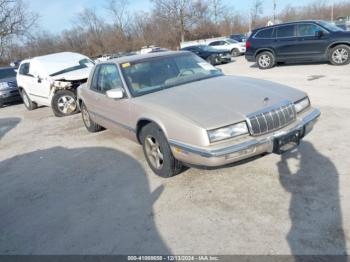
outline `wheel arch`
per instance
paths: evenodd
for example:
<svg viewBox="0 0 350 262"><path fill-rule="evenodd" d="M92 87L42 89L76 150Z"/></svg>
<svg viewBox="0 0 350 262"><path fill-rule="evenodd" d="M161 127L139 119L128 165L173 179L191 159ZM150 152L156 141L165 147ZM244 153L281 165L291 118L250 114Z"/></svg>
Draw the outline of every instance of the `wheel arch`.
<svg viewBox="0 0 350 262"><path fill-rule="evenodd" d="M276 59L276 54L274 50L271 48L260 48L262 49L258 49L255 53L254 55L254 59L256 59L259 54L266 51L271 52L275 57Z"/></svg>
<svg viewBox="0 0 350 262"><path fill-rule="evenodd" d="M334 42L330 44L327 48L327 54L329 54L330 50L335 47L339 45L345 45L349 47L350 49L350 42L346 41L336 41L338 42Z"/></svg>
<svg viewBox="0 0 350 262"><path fill-rule="evenodd" d="M163 125L159 123L161 122L150 118L145 117L138 119L136 126L136 137L139 144L142 144L141 137L140 138L141 132L141 130L147 125L152 123L158 126L158 128L162 131L166 138L167 138L167 134Z"/></svg>

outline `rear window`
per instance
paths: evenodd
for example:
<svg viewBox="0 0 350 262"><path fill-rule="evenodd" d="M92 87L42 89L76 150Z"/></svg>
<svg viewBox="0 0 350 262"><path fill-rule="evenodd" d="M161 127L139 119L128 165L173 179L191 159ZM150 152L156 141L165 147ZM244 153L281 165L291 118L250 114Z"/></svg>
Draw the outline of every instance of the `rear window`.
<svg viewBox="0 0 350 262"><path fill-rule="evenodd" d="M268 28L270 29L264 29L259 31L255 36L255 38L272 38L273 30L273 28Z"/></svg>
<svg viewBox="0 0 350 262"><path fill-rule="evenodd" d="M276 36L279 37L295 37L295 25L286 25L288 26L283 26L277 27L277 32Z"/></svg>
<svg viewBox="0 0 350 262"><path fill-rule="evenodd" d="M11 78L16 76L16 73L14 69L12 68L8 68L6 69L0 69L0 79L2 79Z"/></svg>

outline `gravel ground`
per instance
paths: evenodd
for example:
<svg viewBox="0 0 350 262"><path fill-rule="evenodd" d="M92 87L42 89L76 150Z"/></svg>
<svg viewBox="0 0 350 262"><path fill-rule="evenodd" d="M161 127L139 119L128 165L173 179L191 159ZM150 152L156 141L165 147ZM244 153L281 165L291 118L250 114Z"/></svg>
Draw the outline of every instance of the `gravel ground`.
<svg viewBox="0 0 350 262"><path fill-rule="evenodd" d="M43 107L31 112L25 111L23 104L0 108L0 254L265 254L344 254L350 251L350 170L349 148L350 118L350 66L337 67L326 64L298 65L284 65L263 72L240 57L229 64L221 66L225 73L265 79L296 87L309 93L314 106L321 109L323 115L314 130L302 143L298 150L281 156L269 155L244 164L213 170L190 169L172 179L162 179L153 174L146 163L141 147L110 131L90 135L83 125L80 115L56 119L49 108Z"/></svg>

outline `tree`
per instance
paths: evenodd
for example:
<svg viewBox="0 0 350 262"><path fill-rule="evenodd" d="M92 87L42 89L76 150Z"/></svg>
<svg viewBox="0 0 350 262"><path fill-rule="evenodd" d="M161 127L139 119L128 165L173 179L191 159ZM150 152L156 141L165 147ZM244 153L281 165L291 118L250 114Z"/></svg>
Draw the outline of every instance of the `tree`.
<svg viewBox="0 0 350 262"><path fill-rule="evenodd" d="M28 10L24 2L20 0L0 0L0 59L4 61L5 54L8 49L12 43L14 38L19 37L28 36L29 34L28 32L31 27L33 27L37 19L37 15L34 14L29 11Z"/></svg>
<svg viewBox="0 0 350 262"><path fill-rule="evenodd" d="M253 4L250 11L251 25L252 29L254 29L256 27L259 16L263 13L263 1L261 0L254 0Z"/></svg>
<svg viewBox="0 0 350 262"><path fill-rule="evenodd" d="M185 34L192 26L192 25L198 21L198 11L197 13L199 7L203 8L203 4L201 1L189 0L153 0L155 5L154 14L155 15L163 20L170 25L174 26L176 29L182 43L185 39Z"/></svg>
<svg viewBox="0 0 350 262"><path fill-rule="evenodd" d="M107 6L107 10L112 16L113 21L114 25L117 29L119 31L124 34L126 33L130 18L129 15L128 9L129 1L127 0L108 0Z"/></svg>

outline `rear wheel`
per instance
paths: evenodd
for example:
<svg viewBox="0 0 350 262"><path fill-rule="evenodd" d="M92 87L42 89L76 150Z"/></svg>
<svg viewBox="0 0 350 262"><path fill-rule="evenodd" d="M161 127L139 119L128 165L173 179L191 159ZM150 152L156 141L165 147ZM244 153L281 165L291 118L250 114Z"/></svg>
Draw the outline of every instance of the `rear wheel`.
<svg viewBox="0 0 350 262"><path fill-rule="evenodd" d="M31 100L24 89L21 90L21 94L23 101L24 105L26 108L26 109L30 111L35 109L37 108L37 104L31 101Z"/></svg>
<svg viewBox="0 0 350 262"><path fill-rule="evenodd" d="M236 57L240 55L240 53L238 49L234 48L231 52L231 55L234 57Z"/></svg>
<svg viewBox="0 0 350 262"><path fill-rule="evenodd" d="M169 145L166 138L161 130L156 124L152 123L145 126L141 131L141 140L143 144L143 150L147 161L150 167L154 173L162 177L168 178L176 175L180 173L183 169L181 162L175 159L172 153Z"/></svg>
<svg viewBox="0 0 350 262"><path fill-rule="evenodd" d="M350 47L346 45L340 45L336 46L330 50L330 55L329 59L332 65L345 65L350 63Z"/></svg>
<svg viewBox="0 0 350 262"><path fill-rule="evenodd" d="M76 99L76 95L72 91L68 90L59 90L61 91L57 91L53 97L52 102L52 108L55 115L55 116L59 117L68 116L74 114L78 112L78 107Z"/></svg>
<svg viewBox="0 0 350 262"><path fill-rule="evenodd" d="M82 103L81 108L82 118L85 126L88 131L93 133L98 132L104 129L103 128L103 127L99 125L92 120L88 111L87 108L84 103Z"/></svg>
<svg viewBox="0 0 350 262"><path fill-rule="evenodd" d="M257 55L256 61L260 69L269 69L271 68L276 64L274 55L271 52L265 51Z"/></svg>

